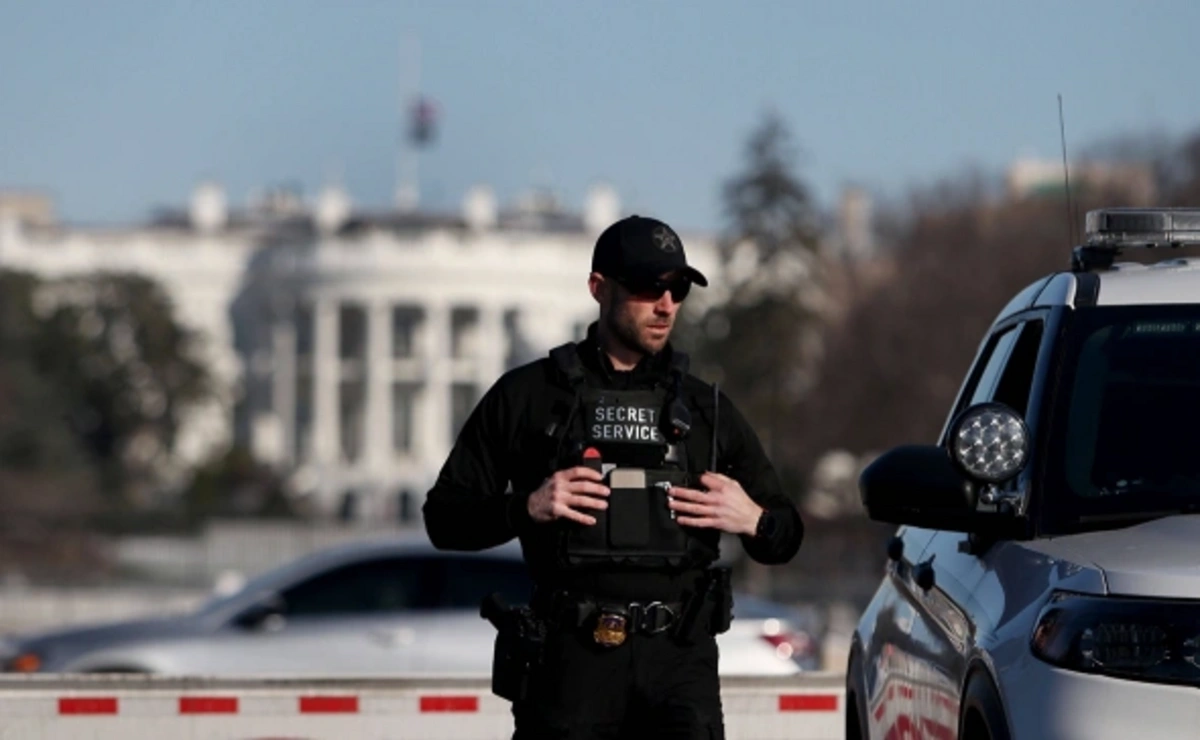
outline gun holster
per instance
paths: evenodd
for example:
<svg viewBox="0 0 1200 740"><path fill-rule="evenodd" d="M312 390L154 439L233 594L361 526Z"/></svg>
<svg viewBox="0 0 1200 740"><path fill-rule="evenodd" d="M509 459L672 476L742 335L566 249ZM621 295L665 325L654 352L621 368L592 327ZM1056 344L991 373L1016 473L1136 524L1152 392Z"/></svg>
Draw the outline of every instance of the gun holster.
<svg viewBox="0 0 1200 740"><path fill-rule="evenodd" d="M546 634L546 625L528 607L508 607L497 594L493 593L484 600L481 606L481 616L489 621L497 630L494 648L492 672L492 692L499 697L515 702L528 698L533 672L542 661Z"/></svg>
<svg viewBox="0 0 1200 740"><path fill-rule="evenodd" d="M699 583L697 592L686 595L683 613L673 629L672 634L677 640L692 641L701 634L714 636L725 632L730 628L733 616L733 595L731 583L731 568L710 568Z"/></svg>

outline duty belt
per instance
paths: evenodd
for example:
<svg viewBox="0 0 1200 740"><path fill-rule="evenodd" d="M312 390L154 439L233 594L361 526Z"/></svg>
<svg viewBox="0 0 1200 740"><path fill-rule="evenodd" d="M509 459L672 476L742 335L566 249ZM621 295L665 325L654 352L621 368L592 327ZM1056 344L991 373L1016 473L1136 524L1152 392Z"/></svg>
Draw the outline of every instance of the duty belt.
<svg viewBox="0 0 1200 740"><path fill-rule="evenodd" d="M599 644L612 647L622 644L628 634L641 634L652 635L665 632L675 626L683 613L684 603L677 601L622 602L571 595L561 592L549 598L546 606L547 616L554 622L574 628L591 627L595 641Z"/></svg>

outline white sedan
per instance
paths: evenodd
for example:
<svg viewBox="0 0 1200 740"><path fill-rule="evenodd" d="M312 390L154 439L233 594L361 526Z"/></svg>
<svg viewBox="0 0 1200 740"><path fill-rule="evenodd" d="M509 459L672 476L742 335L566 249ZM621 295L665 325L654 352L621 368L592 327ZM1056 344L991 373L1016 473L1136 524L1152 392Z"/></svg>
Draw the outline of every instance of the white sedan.
<svg viewBox="0 0 1200 740"><path fill-rule="evenodd" d="M122 672L172 675L447 676L487 676L490 671L495 631L478 613L483 596L498 591L508 603L526 603L532 587L516 544L481 553L450 553L434 550L426 541L360 542L318 552L255 578L231 596L213 599L193 613L175 617L57 630L36 635L9 637L0 648L5 668L11 672ZM733 627L718 638L721 652L720 671L722 675L786 675L818 667L819 653L814 637L795 623L795 614L773 603L737 596Z"/></svg>

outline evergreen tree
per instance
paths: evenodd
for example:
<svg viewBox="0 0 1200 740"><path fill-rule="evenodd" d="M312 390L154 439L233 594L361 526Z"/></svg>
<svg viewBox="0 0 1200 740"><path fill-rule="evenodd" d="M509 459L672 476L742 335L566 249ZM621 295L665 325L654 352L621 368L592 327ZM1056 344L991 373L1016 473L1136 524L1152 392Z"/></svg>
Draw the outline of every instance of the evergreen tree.
<svg viewBox="0 0 1200 740"><path fill-rule="evenodd" d="M2 272L0 276L0 344L3 348L0 370L0 467L32 473L82 472L95 479L97 490L116 506L147 503L165 486L164 472L173 466L176 435L187 411L212 397L208 371L198 356L198 337L177 322L170 301L156 283L135 275L99 274L45 281L22 273Z"/></svg>
<svg viewBox="0 0 1200 740"><path fill-rule="evenodd" d="M746 145L744 169L725 184L722 191L726 224L720 243L725 285L717 287L726 294L686 332L702 374L718 381L758 431L767 450L791 491L800 492L798 472L789 464L784 445L788 426L800 423L795 411L809 382L818 325L819 282L816 278L819 214L806 184L797 176L797 153L786 124L775 114L767 114L750 136Z"/></svg>

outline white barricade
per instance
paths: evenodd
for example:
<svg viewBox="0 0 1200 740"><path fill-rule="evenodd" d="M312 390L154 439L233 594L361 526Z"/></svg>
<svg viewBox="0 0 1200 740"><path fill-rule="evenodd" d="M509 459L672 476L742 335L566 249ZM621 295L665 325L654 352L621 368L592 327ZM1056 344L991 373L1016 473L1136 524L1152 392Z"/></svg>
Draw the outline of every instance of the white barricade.
<svg viewBox="0 0 1200 740"><path fill-rule="evenodd" d="M492 695L486 679L193 679L129 676L7 676L0 678L0 740L196 740L325 739L368 738L375 740L501 740L512 736L511 704ZM783 678L724 679L721 693L729 740L829 740L843 737L844 681L839 674L814 674Z"/></svg>

